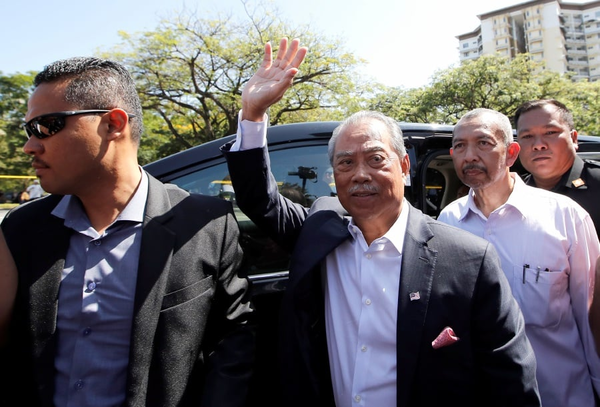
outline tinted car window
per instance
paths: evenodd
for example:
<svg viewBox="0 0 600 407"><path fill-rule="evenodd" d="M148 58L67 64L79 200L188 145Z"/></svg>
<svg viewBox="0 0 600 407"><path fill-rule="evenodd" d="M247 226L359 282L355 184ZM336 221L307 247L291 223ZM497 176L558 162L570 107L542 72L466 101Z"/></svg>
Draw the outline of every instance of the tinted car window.
<svg viewBox="0 0 600 407"><path fill-rule="evenodd" d="M335 188L334 183L328 183L325 179L326 174L330 167L325 146L319 146L299 147L291 149L279 150L271 153L271 159L272 171L278 183L281 192L294 201L308 207L320 196L332 196ZM225 163L220 163L171 180L171 182L192 193L200 194L218 197L235 203L235 195Z"/></svg>
<svg viewBox="0 0 600 407"><path fill-rule="evenodd" d="M257 275L287 270L288 266L289 255L257 228L237 207L235 199L235 192L231 183L226 163L222 159L219 164L198 169L185 175L175 177L169 181L192 193L207 195L221 198L232 202L242 235L241 242L248 257L250 268L249 272L257 277ZM293 201L308 207L320 196L334 196L335 184L326 182L327 171L331 169L328 158L326 144L315 146L299 146L277 150L270 153L272 171L278 184L281 193Z"/></svg>

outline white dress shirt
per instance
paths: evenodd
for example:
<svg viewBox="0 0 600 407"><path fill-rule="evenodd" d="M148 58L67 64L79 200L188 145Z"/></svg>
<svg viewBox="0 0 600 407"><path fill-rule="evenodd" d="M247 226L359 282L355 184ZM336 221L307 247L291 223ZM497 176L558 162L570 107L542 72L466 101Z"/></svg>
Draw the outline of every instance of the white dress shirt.
<svg viewBox="0 0 600 407"><path fill-rule="evenodd" d="M402 251L408 216L408 203L404 201L400 216L385 235L375 240L368 246L362 233L352 221L348 226L352 237L338 247L326 257L325 316L328 351L336 407L367 406L392 406L396 404L397 361L396 354L397 317Z"/></svg>
<svg viewBox="0 0 600 407"><path fill-rule="evenodd" d="M591 302L594 283L594 266L600 252L600 247L593 223L587 212L568 197L525 185L518 175L510 173L514 180L514 189L506 203L495 210L486 218L475 204L472 192L447 206L439 216L438 220L461 228L486 239L494 245L501 259L502 267L510 284L513 295L521 308L526 324L526 333L530 341L537 359L537 378L543 407L570 407L595 406L593 390L600 391L600 360L596 354L588 320L588 310Z"/></svg>

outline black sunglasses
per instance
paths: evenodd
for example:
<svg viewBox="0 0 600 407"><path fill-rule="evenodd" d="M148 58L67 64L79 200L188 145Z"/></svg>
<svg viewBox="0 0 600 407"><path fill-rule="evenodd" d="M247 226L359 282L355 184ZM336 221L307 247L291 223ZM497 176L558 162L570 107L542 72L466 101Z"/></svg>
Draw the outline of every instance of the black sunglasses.
<svg viewBox="0 0 600 407"><path fill-rule="evenodd" d="M30 120L23 124L28 138L34 136L39 139L43 139L54 135L65 127L66 117L75 115L96 114L100 114L110 112L110 110L102 110L97 109L93 110L66 111L58 112L41 115ZM128 115L128 117L136 117L133 115Z"/></svg>

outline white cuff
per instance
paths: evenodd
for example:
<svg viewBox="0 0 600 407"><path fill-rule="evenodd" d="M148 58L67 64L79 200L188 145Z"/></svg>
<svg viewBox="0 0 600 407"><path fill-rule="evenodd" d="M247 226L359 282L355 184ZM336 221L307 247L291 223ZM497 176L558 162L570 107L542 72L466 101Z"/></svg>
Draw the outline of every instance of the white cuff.
<svg viewBox="0 0 600 407"><path fill-rule="evenodd" d="M230 149L231 152L242 151L257 148L263 148L266 144L266 137L268 121L268 115L264 114L262 122L257 122L246 120L241 120L242 114L241 109L238 115L238 129L236 135L236 140Z"/></svg>

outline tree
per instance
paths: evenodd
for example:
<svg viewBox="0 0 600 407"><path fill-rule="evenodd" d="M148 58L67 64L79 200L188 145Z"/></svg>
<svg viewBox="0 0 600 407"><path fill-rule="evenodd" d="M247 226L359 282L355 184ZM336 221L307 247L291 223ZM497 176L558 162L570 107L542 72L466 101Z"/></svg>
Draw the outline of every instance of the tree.
<svg viewBox="0 0 600 407"><path fill-rule="evenodd" d="M580 88L591 89L590 84L572 82L569 75L563 75L545 70L543 63L532 61L528 54L520 54L512 60L498 55L485 55L477 59L435 73L429 86L411 90L392 88L376 95L371 101L370 106L390 114L399 120L406 121L455 124L464 113L476 108L490 108L501 112L512 118L517 107L528 100L543 98L555 98L570 101L575 93L587 94L587 92L574 92ZM593 106L593 96L586 98L587 106Z"/></svg>
<svg viewBox="0 0 600 407"><path fill-rule="evenodd" d="M576 83L570 92L563 92L556 98L566 104L573 114L575 126L579 133L591 135L600 136L600 118L598 114L600 110L600 82L590 82L585 81Z"/></svg>
<svg viewBox="0 0 600 407"><path fill-rule="evenodd" d="M297 37L310 49L292 88L269 113L271 125L297 121L338 119L345 113L343 109L355 93L357 80L354 76L355 69L363 62L343 50L343 45L339 40L331 41L302 27L294 28L281 21L272 11L260 11L261 18L248 14L246 20L239 22L229 16L221 16L215 19L199 18L188 11L162 22L156 30L134 36L121 32L124 43L107 56L122 61L129 69L136 81L145 111L161 119L163 128L155 121L152 130L162 134L162 140L169 145L163 148L163 153L170 153L231 134L235 133L242 89L262 61L264 43L269 39L275 47L282 36Z"/></svg>
<svg viewBox="0 0 600 407"><path fill-rule="evenodd" d="M20 73L9 75L0 74L0 175L32 175L31 159L21 150L26 140L25 132L22 125L27 109L27 101L32 91L32 84L35 73L30 72L26 74ZM0 190L10 190L22 188L23 180L9 180L0 182Z"/></svg>

